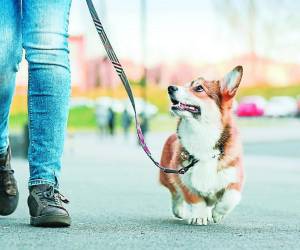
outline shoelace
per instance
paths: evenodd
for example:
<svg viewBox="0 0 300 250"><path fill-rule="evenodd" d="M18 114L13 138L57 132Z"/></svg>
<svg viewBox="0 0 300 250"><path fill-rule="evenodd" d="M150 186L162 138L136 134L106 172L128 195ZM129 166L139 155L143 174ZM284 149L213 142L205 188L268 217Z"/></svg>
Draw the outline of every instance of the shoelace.
<svg viewBox="0 0 300 250"><path fill-rule="evenodd" d="M41 200L41 202L45 205L55 206L61 208L62 208L62 206L61 202L65 203L69 203L69 200L64 196L57 190L53 187L55 186L51 186L48 190L39 192L37 194Z"/></svg>

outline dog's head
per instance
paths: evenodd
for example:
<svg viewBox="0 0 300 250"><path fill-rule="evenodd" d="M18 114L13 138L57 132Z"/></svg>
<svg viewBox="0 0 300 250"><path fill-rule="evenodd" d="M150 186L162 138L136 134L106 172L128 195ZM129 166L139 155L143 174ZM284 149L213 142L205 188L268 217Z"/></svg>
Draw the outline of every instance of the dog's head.
<svg viewBox="0 0 300 250"><path fill-rule="evenodd" d="M179 86L169 85L168 90L169 96L172 103L171 110L173 113L181 118L188 118L209 121L213 121L212 119L216 117L216 112L222 114L226 110L231 110L233 100L242 77L243 71L242 66L237 66L224 77L223 79L214 81L207 81L203 78L199 78L183 86Z"/></svg>

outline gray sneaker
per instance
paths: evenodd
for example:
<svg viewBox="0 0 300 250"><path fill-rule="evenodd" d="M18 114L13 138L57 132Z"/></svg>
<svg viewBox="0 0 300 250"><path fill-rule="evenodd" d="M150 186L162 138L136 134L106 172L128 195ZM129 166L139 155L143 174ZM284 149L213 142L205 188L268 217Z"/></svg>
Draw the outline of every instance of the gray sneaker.
<svg viewBox="0 0 300 250"><path fill-rule="evenodd" d="M30 187L30 194L28 198L28 203L30 215L31 216L30 220L30 224L34 226L43 227L68 227L71 223L71 219L67 210L64 208L62 203L69 203L69 201L62 195L54 187L49 185L44 184L42 185L38 185Z"/></svg>
<svg viewBox="0 0 300 250"><path fill-rule="evenodd" d="M17 183L14 177L14 170L12 170L10 161L11 159L11 150L9 146L5 154L0 155L0 215L4 216L12 214L15 210L18 204L19 196L18 188L17 187Z"/></svg>

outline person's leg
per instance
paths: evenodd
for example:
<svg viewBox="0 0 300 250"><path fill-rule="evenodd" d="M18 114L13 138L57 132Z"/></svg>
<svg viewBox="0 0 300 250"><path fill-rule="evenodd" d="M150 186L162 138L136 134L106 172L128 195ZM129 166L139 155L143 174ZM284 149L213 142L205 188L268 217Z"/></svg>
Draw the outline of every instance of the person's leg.
<svg viewBox="0 0 300 250"><path fill-rule="evenodd" d="M11 167L10 161L11 157L8 138L8 123L9 111L15 87L15 78L19 63L22 57L21 34L21 5L20 0L12 0L10 1L0 0L1 9L0 10L0 215L8 215L14 212L18 204L19 196L17 185L14 176L14 172Z"/></svg>
<svg viewBox="0 0 300 250"><path fill-rule="evenodd" d="M44 184L56 185L61 167L61 158L63 150L65 132L68 114L68 105L70 90L70 74L68 52L68 22L71 0L53 0L49 1L33 0L23 0L23 47L26 52L26 60L28 61L29 69L28 105L29 117L29 135L30 141L28 154L30 170L30 175L29 186Z"/></svg>
<svg viewBox="0 0 300 250"><path fill-rule="evenodd" d="M29 146L28 155L30 171L28 205L31 218L30 223L34 226L69 226L71 222L69 214L62 204L67 201L58 191L58 184L57 179L59 176L61 168L61 158L63 150L65 133L68 115L68 107L70 91L70 74L68 52L68 22L71 0L52 0L48 1L36 0L23 0L22 10L23 16L22 26L23 38L23 47L26 52L25 56L29 66L28 110L29 116Z"/></svg>
<svg viewBox="0 0 300 250"><path fill-rule="evenodd" d="M18 65L21 60L22 56L21 35L21 5L20 0L14 0L8 1L4 0L0 0L0 7L1 5L0 14L0 108L0 155L6 153L9 144L8 139L8 135L9 133L8 128L9 112L12 99L15 87L15 79Z"/></svg>

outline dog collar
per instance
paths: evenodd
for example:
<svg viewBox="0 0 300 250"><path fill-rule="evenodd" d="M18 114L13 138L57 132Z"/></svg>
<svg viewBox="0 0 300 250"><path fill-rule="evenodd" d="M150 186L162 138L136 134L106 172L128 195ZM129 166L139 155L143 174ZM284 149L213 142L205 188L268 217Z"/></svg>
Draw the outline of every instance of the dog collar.
<svg viewBox="0 0 300 250"><path fill-rule="evenodd" d="M181 154L180 152L180 156L181 164L186 171L188 170L196 164L199 160L197 159L192 155L185 149L183 147Z"/></svg>
<svg viewBox="0 0 300 250"><path fill-rule="evenodd" d="M186 149L183 149L181 153L180 154L180 158L182 162L187 162L185 161L191 162L194 158L194 156L189 153Z"/></svg>
<svg viewBox="0 0 300 250"><path fill-rule="evenodd" d="M190 168L194 166L199 160L197 159L184 148L182 148L182 152L180 154L181 165L184 167L188 167L187 166ZM216 158L220 159L224 154L223 150L219 150L221 151L217 154L213 154L211 158L215 159Z"/></svg>

